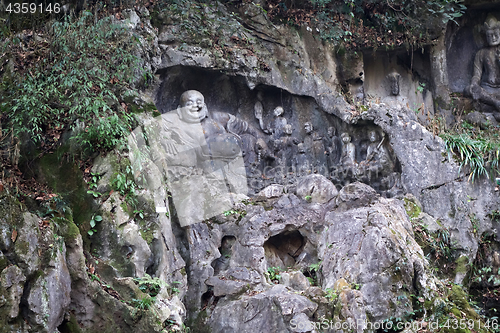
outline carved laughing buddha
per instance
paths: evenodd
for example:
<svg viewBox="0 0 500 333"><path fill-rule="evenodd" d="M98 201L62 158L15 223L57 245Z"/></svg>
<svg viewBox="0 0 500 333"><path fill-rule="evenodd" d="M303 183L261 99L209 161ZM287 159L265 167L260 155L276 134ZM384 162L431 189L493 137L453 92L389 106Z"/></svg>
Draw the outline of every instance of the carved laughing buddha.
<svg viewBox="0 0 500 333"><path fill-rule="evenodd" d="M167 113L163 115L163 128L166 140L172 142L175 146L175 152L169 159L170 165L193 166L200 166L200 163L210 160L219 160L224 161L231 160L241 155L240 142L237 136L227 132L223 125L210 117L202 94L195 90L188 90L181 95L180 100L180 105L176 111Z"/></svg>

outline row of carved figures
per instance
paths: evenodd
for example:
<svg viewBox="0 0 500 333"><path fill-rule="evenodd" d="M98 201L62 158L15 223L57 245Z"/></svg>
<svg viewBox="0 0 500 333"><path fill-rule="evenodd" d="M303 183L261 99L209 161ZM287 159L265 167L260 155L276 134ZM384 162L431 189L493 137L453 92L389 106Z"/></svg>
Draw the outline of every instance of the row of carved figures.
<svg viewBox="0 0 500 333"><path fill-rule="evenodd" d="M321 136L313 127L312 122L306 122L304 126L305 136L302 141L292 135L292 127L283 116L284 108L278 105L273 111L274 118L267 127L264 123L262 104L258 101L255 105L255 116L262 131L269 136L269 147L275 158L273 165L283 167L294 167L298 170L308 170L312 172L317 172L321 169L330 170L337 168L349 168L355 174L367 168L378 169L386 168L392 170L394 165L385 145L385 133L381 131L381 139L377 140L377 131L371 130L368 134L368 143L360 144L360 148L367 157L359 163L356 160L356 146L352 141L349 133L345 132L338 137L336 127L328 127L326 138ZM254 161L247 160L247 165Z"/></svg>

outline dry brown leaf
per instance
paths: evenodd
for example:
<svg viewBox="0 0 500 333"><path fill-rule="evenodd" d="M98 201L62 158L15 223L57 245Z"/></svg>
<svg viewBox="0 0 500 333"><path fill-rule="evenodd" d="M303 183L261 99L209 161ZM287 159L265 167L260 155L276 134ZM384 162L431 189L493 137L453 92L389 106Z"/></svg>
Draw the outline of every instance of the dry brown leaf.
<svg viewBox="0 0 500 333"><path fill-rule="evenodd" d="M14 229L12 233L12 234L11 238L12 242L15 242L17 238L18 232L17 234L17 230Z"/></svg>

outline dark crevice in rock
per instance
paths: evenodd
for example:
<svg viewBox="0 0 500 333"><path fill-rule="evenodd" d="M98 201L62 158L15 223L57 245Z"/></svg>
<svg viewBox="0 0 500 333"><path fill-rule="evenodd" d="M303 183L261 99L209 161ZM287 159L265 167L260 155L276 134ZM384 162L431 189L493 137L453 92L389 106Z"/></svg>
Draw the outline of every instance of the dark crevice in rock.
<svg viewBox="0 0 500 333"><path fill-rule="evenodd" d="M297 259L302 252L306 243L306 239L297 229L292 231L285 231L277 235L270 237L264 244L264 248L267 261L268 267L279 267L284 269L295 265Z"/></svg>
<svg viewBox="0 0 500 333"><path fill-rule="evenodd" d="M161 252L158 250L161 249L161 244L159 239L153 239L153 240L150 246L152 254L149 259L147 264L146 265L145 272L151 276L153 276L157 270L159 266L161 258L160 259L158 255L154 255Z"/></svg>
<svg viewBox="0 0 500 333"><path fill-rule="evenodd" d="M72 333L71 328L69 326L70 322L66 319L63 320L63 321L57 328L60 333Z"/></svg>
<svg viewBox="0 0 500 333"><path fill-rule="evenodd" d="M424 191L428 191L438 189L443 186L444 186L453 182L462 181L464 177L468 176L466 175L463 177L459 177L451 181L442 183L440 184L432 185L422 189L421 192L421 194L424 194Z"/></svg>
<svg viewBox="0 0 500 333"><path fill-rule="evenodd" d="M34 282L35 282L37 277L38 277L38 274L35 274L35 277L32 277L28 279L27 280L24 284L23 290L23 294L20 301L19 308L19 313L22 317L23 319L26 323L30 323L30 318L33 318L34 313L30 310L29 305L28 299L31 291L31 287Z"/></svg>
<svg viewBox="0 0 500 333"><path fill-rule="evenodd" d="M223 296L216 296L214 295L212 286L209 286L208 290L204 293L202 294L201 301L201 306L202 304L201 311L203 311L207 310L211 311L215 308L220 298L225 297Z"/></svg>
<svg viewBox="0 0 500 333"><path fill-rule="evenodd" d="M176 240L176 244L178 252L186 264L186 269L189 269L190 257L189 244L185 228L181 228L175 207L170 198L169 200L169 208L171 219L171 225L173 234Z"/></svg>

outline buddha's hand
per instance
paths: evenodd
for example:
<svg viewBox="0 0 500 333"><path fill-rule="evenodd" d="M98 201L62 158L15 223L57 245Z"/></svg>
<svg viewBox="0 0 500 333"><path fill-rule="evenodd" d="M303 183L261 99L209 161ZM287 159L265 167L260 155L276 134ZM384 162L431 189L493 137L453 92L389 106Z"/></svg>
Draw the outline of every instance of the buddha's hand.
<svg viewBox="0 0 500 333"><path fill-rule="evenodd" d="M479 99L482 93L482 88L476 83L472 83L469 89L473 99L475 100Z"/></svg>

